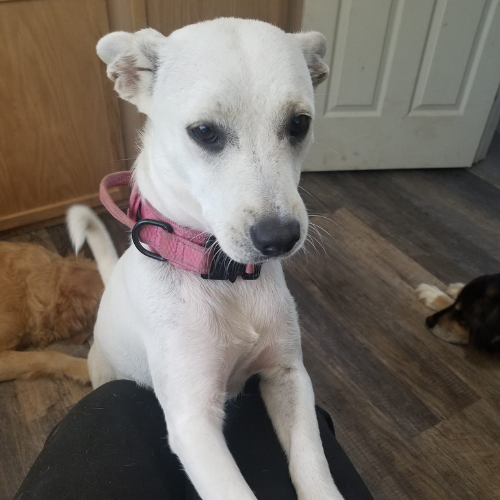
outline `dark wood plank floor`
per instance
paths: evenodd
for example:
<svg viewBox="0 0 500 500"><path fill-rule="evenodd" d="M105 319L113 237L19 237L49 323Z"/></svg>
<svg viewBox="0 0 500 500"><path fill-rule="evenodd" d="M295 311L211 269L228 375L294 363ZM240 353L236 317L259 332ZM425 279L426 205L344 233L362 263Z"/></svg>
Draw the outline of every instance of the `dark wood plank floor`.
<svg viewBox="0 0 500 500"><path fill-rule="evenodd" d="M377 499L414 500L471 499L500 499L500 359L441 342L426 331L423 320L428 312L415 298L414 289L421 281L438 285L469 280L481 274L500 272L500 140L498 136L487 160L470 170L364 172L304 174L302 182L303 196L321 233L323 250L318 242L308 246L307 255L296 256L286 264L287 281L296 298L301 317L305 361L315 387L318 402L333 415L339 439ZM88 390L66 381L38 380L0 384L0 500L10 499L51 428ZM70 247L63 225L24 234L5 233L0 238L36 242L65 255ZM126 235L107 215L103 217L121 251L126 247ZM57 349L83 356L89 346L56 345Z"/></svg>

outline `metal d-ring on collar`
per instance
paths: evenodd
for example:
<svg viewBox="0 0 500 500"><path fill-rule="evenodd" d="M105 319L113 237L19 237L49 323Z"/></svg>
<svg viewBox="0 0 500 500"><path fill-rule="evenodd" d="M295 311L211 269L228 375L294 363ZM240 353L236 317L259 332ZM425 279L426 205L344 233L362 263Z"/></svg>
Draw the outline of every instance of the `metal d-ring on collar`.
<svg viewBox="0 0 500 500"><path fill-rule="evenodd" d="M149 219L144 219L137 222L134 226L132 230L132 239L134 244L139 251L143 254L151 258L161 261L166 261L168 260L156 253L150 251L145 248L141 243L139 237L139 229L143 226L150 225L160 227L169 233L174 233L173 227L169 224L165 222L157 220Z"/></svg>

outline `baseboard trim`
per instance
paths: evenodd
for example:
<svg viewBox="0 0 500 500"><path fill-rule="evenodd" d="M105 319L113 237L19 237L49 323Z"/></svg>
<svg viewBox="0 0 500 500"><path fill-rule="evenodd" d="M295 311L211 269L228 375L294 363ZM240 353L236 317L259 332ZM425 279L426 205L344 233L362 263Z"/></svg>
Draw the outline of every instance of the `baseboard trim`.
<svg viewBox="0 0 500 500"><path fill-rule="evenodd" d="M68 208L72 205L78 203L87 205L93 207L99 207L101 204L98 194L92 194L52 204L42 207L0 217L0 232L18 227L53 219L64 215ZM115 201L125 200L128 196L126 190L121 188L115 188L109 191Z"/></svg>

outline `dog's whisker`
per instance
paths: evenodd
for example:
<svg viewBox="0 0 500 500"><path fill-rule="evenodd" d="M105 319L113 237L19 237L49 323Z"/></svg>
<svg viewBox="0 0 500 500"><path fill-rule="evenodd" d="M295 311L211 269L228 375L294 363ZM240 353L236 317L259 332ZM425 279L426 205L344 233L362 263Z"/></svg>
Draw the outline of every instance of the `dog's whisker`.
<svg viewBox="0 0 500 500"><path fill-rule="evenodd" d="M303 246L301 250L305 256L306 262L307 264L309 261L309 257L310 253L308 249L304 246Z"/></svg>
<svg viewBox="0 0 500 500"><path fill-rule="evenodd" d="M315 224L311 222L309 222L309 224L312 230L314 230L316 234L320 237L321 241L324 241L324 237L326 237L320 231L320 230L324 232L328 237L332 239L337 243L339 243L338 241L331 233L321 226Z"/></svg>
<svg viewBox="0 0 500 500"><path fill-rule="evenodd" d="M316 231L316 234L321 238L322 242L324 237L323 234L319 232L318 228L323 230L328 236L338 244L340 244L338 240L332 235L330 233L320 226L314 227L314 225L312 225L311 228L312 229Z"/></svg>
<svg viewBox="0 0 500 500"><path fill-rule="evenodd" d="M339 227L340 228L342 228L342 226L334 220L333 219L322 214L308 214L309 216L309 218L314 217L323 218L333 223Z"/></svg>
<svg viewBox="0 0 500 500"><path fill-rule="evenodd" d="M324 147L330 150L339 156L341 156L341 154L337 151L329 146L326 145L319 142L315 140L314 143Z"/></svg>
<svg viewBox="0 0 500 500"><path fill-rule="evenodd" d="M227 255L221 252L219 256L220 259L222 259L222 261L221 263L223 268L225 269L226 267L227 259Z"/></svg>
<svg viewBox="0 0 500 500"><path fill-rule="evenodd" d="M315 242L318 242L319 245L319 243L317 239L316 239L310 234L309 233L307 239L306 237L306 242L310 244L318 255L319 255L319 252L317 248L316 247Z"/></svg>
<svg viewBox="0 0 500 500"><path fill-rule="evenodd" d="M320 227L316 227L311 224L310 227L310 229L314 231L316 235L322 239L322 242L325 236L325 235L331 238L333 238L333 237L330 233L319 226ZM319 231L323 229L323 233Z"/></svg>
<svg viewBox="0 0 500 500"><path fill-rule="evenodd" d="M188 241L192 241L197 238L204 236L208 236L211 234L205 231L199 231L201 232L194 234L190 239L189 237ZM215 243L214 241L214 243L208 248L211 248Z"/></svg>
<svg viewBox="0 0 500 500"><path fill-rule="evenodd" d="M319 243L324 247L324 239L322 235L315 229L317 228L312 228L310 229L314 230L316 235L319 239ZM314 237L312 236L314 235L310 234L311 237ZM316 240L318 239L316 238L315 238Z"/></svg>
<svg viewBox="0 0 500 500"><path fill-rule="evenodd" d="M325 255L325 257L328 257L328 254L324 245L321 241L316 238L311 234L308 236L317 243L322 249ZM318 253L319 255L319 252Z"/></svg>
<svg viewBox="0 0 500 500"><path fill-rule="evenodd" d="M229 256L225 255L224 262L225 272L226 274L230 271L229 270L231 264L231 260Z"/></svg>
<svg viewBox="0 0 500 500"><path fill-rule="evenodd" d="M138 157L131 157L129 158L124 158L120 159L110 160L110 162L120 162L132 160L137 160Z"/></svg>
<svg viewBox="0 0 500 500"><path fill-rule="evenodd" d="M305 244L304 244L295 255L294 255L289 259L291 260L295 259L295 257L300 255L301 254L305 255L306 263L309 261L309 254L310 254L309 250L306 246ZM307 239L306 241L305 243L307 243Z"/></svg>
<svg viewBox="0 0 500 500"><path fill-rule="evenodd" d="M219 260L223 254L222 249L219 247L214 256L214 260L216 264L217 266L219 262Z"/></svg>
<svg viewBox="0 0 500 500"><path fill-rule="evenodd" d="M328 236L333 238L333 237L329 231L328 231L324 228L323 227L313 223L314 222L309 221L309 226L313 229L320 235L319 230L323 231Z"/></svg>
<svg viewBox="0 0 500 500"><path fill-rule="evenodd" d="M206 247L205 250L205 254L207 254L211 252L214 249L215 243L214 241L211 245Z"/></svg>
<svg viewBox="0 0 500 500"><path fill-rule="evenodd" d="M316 201L321 204L321 202L309 191L305 188L303 186L299 185L298 188L303 190L304 192L310 196Z"/></svg>

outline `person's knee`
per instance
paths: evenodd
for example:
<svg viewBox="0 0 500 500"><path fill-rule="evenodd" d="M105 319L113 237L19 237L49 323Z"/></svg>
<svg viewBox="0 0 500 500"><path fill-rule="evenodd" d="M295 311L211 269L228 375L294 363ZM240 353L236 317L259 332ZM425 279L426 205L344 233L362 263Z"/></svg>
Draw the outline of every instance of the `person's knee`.
<svg viewBox="0 0 500 500"><path fill-rule="evenodd" d="M335 431L333 421L330 414L327 411L320 407L316 405L316 412L318 420L321 429L322 424L326 424L326 426L332 433L335 437Z"/></svg>
<svg viewBox="0 0 500 500"><path fill-rule="evenodd" d="M90 393L86 398L92 397L110 399L120 397L134 397L140 391L148 391L138 386L135 382L128 380L115 380L106 383L100 386Z"/></svg>
<svg viewBox="0 0 500 500"><path fill-rule="evenodd" d="M141 387L134 382L127 380L116 380L104 384L96 389L84 398L77 406L81 405L85 411L98 409L105 410L108 414L113 413L122 418L123 412L133 412L137 410L154 407L158 405L157 400L152 390Z"/></svg>

